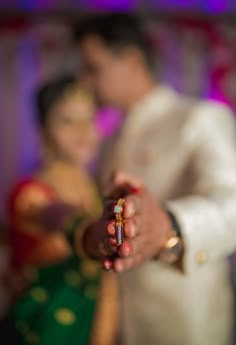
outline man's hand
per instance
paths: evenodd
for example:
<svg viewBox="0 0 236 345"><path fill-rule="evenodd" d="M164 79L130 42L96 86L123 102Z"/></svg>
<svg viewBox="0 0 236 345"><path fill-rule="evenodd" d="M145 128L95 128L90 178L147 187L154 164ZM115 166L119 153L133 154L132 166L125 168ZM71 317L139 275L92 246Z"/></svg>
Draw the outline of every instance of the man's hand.
<svg viewBox="0 0 236 345"><path fill-rule="evenodd" d="M158 255L163 246L172 234L172 225L167 214L152 195L142 184L138 179L124 173L118 173L114 175L113 190L113 195L117 194L117 190L121 190L123 186L129 186L131 193L124 197L125 201L125 205L123 214L125 226L124 227L125 242L118 248L118 257L113 260L113 269L117 272L121 272L133 268ZM115 233L114 223L110 222L107 228L108 233L112 237Z"/></svg>
<svg viewBox="0 0 236 345"><path fill-rule="evenodd" d="M90 226L85 235L84 242L87 253L92 257L102 260L106 269L112 268L117 272L121 272L133 268L158 255L163 246L172 234L172 225L167 214L152 195L137 178L124 173L114 174L112 183L108 192L110 196L108 201L104 208L103 216L95 223ZM115 220L114 207L115 201L120 197L124 198L125 202L123 214L124 222L124 232L125 240L122 245L117 247L115 233Z"/></svg>

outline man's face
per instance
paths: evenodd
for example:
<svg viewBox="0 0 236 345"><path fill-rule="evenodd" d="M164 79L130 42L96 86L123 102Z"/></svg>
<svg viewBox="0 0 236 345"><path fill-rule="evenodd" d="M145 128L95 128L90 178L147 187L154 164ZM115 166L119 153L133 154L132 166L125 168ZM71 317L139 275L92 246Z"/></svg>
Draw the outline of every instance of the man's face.
<svg viewBox="0 0 236 345"><path fill-rule="evenodd" d="M108 104L123 107L125 104L129 93L130 75L134 72L131 65L128 51L124 52L116 53L107 48L99 38L91 35L92 36L85 37L80 44L80 53L82 61L85 80L92 89L98 101L103 104Z"/></svg>

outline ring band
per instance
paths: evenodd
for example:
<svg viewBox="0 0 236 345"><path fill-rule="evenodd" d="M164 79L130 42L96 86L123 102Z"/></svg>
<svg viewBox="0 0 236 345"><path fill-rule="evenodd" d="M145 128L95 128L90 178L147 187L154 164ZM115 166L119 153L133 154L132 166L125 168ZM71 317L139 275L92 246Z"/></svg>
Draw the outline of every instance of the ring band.
<svg viewBox="0 0 236 345"><path fill-rule="evenodd" d="M124 241L124 227L123 216L124 204L125 200L123 198L119 198L114 208L114 212L116 216L115 229L115 233L117 245L120 246Z"/></svg>
<svg viewBox="0 0 236 345"><path fill-rule="evenodd" d="M124 240L124 225L123 221L116 221L115 226L115 233L117 245L119 245L123 244Z"/></svg>
<svg viewBox="0 0 236 345"><path fill-rule="evenodd" d="M124 200L123 198L119 198L117 202L114 207L114 212L116 216L116 220L118 221L122 221L123 219L122 215L123 213L124 207L123 209L124 204Z"/></svg>

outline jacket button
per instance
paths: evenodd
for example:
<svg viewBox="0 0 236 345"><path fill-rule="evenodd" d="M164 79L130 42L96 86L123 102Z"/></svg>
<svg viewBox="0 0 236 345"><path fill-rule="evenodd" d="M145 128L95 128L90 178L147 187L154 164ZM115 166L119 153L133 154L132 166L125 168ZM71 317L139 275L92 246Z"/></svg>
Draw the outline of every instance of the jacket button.
<svg viewBox="0 0 236 345"><path fill-rule="evenodd" d="M208 256L206 251L199 251L196 256L196 260L197 264L201 265L207 262Z"/></svg>

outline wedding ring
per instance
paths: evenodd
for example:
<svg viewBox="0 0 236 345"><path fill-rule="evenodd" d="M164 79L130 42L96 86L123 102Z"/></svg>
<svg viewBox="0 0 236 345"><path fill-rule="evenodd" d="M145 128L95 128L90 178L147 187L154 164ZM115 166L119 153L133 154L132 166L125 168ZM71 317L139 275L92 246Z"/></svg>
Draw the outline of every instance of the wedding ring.
<svg viewBox="0 0 236 345"><path fill-rule="evenodd" d="M116 241L117 245L119 245L123 244L124 240L124 225L123 221L117 220L115 224L115 231Z"/></svg>
<svg viewBox="0 0 236 345"><path fill-rule="evenodd" d="M118 221L122 221L123 219L123 213L124 207L123 209L124 203L124 199L121 198L120 197L114 207L114 212L116 216L116 220Z"/></svg>

